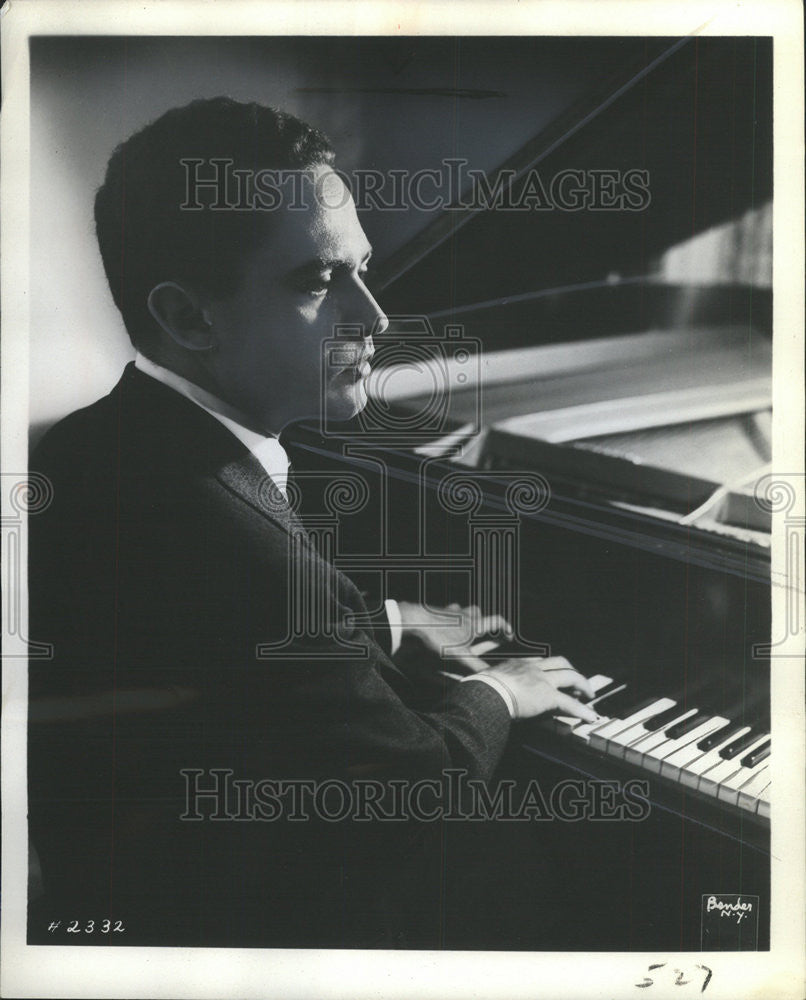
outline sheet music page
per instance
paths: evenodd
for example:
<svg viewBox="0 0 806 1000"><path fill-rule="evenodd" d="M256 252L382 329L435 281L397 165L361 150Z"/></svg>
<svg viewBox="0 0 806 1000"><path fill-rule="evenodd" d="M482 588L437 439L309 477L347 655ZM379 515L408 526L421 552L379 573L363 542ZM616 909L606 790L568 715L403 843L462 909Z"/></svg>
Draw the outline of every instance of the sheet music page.
<svg viewBox="0 0 806 1000"><path fill-rule="evenodd" d="M436 1L7 0L2 9L2 555L3 559L2 882L0 994L17 997L557 998L802 998L804 994L804 659L803 11L794 1ZM587 481L541 440L538 463L494 451L491 425L534 415L547 427L577 406L592 414L607 399L607 430L585 432ZM638 479L659 439L674 458L674 507ZM760 469L704 521L689 517L735 469ZM596 466L628 454L635 492L605 494L620 477ZM658 408L693 397L700 417L655 420ZM719 420L713 459L698 441L702 420ZM640 431L617 422L631 406Z"/></svg>

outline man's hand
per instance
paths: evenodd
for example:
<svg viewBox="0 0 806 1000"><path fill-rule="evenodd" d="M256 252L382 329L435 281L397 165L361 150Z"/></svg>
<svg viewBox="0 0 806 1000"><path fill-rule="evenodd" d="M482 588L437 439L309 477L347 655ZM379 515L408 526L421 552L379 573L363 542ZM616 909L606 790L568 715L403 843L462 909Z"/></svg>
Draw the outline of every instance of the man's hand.
<svg viewBox="0 0 806 1000"><path fill-rule="evenodd" d="M477 606L463 608L458 604L451 604L446 609L432 610L421 605L398 601L400 611L403 635L416 637L429 649L435 652L441 659L457 661L470 671L477 672L488 669L488 664L471 652L470 647L482 635L499 633L502 639L511 637L513 631L511 625L500 615L483 615Z"/></svg>
<svg viewBox="0 0 806 1000"><path fill-rule="evenodd" d="M471 647L481 635L500 633L502 638L510 637L513 631L511 625L500 615L484 616L476 606L463 608L455 603L444 609L432 610L416 604L398 602L404 636L414 636L443 659L457 661L473 673L494 677L509 691L514 705L516 718L528 718L548 713L568 715L593 723L600 718L595 711L578 700L574 695L594 698L594 692L588 680L563 657L555 656L545 658L519 657L505 660L492 667L471 651ZM444 621L450 615L455 621Z"/></svg>
<svg viewBox="0 0 806 1000"><path fill-rule="evenodd" d="M530 657L510 659L485 670L485 674L495 678L508 689L514 702L516 718L529 718L547 713L571 716L590 722L595 722L600 718L596 712L573 696L573 692L593 698L594 692L588 680L571 666L564 657L554 656L543 659Z"/></svg>

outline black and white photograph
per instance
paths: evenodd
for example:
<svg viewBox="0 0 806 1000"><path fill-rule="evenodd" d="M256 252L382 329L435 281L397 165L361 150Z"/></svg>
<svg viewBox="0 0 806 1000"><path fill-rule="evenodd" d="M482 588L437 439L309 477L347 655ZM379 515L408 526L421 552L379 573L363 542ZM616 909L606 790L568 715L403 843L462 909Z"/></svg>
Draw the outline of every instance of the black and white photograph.
<svg viewBox="0 0 806 1000"><path fill-rule="evenodd" d="M242 4L42 3L3 8L3 996L418 996L799 997L803 995L803 652L804 630L802 10L792 3L732 4Z"/></svg>

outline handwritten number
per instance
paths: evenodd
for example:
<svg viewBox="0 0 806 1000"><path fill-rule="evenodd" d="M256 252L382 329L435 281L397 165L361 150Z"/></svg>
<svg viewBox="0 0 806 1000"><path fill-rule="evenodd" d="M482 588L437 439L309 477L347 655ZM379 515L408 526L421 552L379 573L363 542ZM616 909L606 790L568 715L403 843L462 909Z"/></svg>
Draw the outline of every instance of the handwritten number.
<svg viewBox="0 0 806 1000"><path fill-rule="evenodd" d="M707 987L712 977L712 970L703 965L698 964L694 967L700 969L707 974L706 975L700 991L702 994ZM673 985L682 986L687 985L692 981L684 979L684 972L676 967L673 971L676 975ZM643 981L633 984L638 988L647 988L654 985L654 979L645 974ZM667 963L656 963L648 966L648 971L653 971L664 967Z"/></svg>
<svg viewBox="0 0 806 1000"><path fill-rule="evenodd" d="M81 927L78 919L74 919L69 922L66 928L66 933L83 934L93 934L96 928L96 921L93 919L88 919L85 925ZM125 933L125 927L122 920L117 920L113 922L108 918L101 921L97 922L100 933L107 934L111 932L116 933ZM62 921L51 921L48 930L52 932L56 930Z"/></svg>
<svg viewBox="0 0 806 1000"><path fill-rule="evenodd" d="M707 973L701 989L701 993L704 992L712 977L712 970L709 968L698 964L696 967L703 970Z"/></svg>
<svg viewBox="0 0 806 1000"><path fill-rule="evenodd" d="M653 985L654 981L651 977L645 976L644 981L640 983L635 984L636 987L641 988L646 988ZM666 963L656 963L648 966L648 970L651 971L663 967Z"/></svg>

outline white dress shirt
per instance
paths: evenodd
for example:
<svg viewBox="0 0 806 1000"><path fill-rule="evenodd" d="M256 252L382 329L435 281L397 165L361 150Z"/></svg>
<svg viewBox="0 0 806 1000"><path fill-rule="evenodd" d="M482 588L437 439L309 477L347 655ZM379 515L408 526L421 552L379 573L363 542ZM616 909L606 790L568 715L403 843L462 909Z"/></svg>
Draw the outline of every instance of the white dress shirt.
<svg viewBox="0 0 806 1000"><path fill-rule="evenodd" d="M187 398L211 415L247 447L285 496L290 462L286 452L275 434L265 435L246 427L246 418L237 410L207 391L174 372L157 364L139 352L135 356L135 367L141 372L153 378ZM399 649L402 637L402 620L397 601L388 598L384 603L390 630L392 655Z"/></svg>

